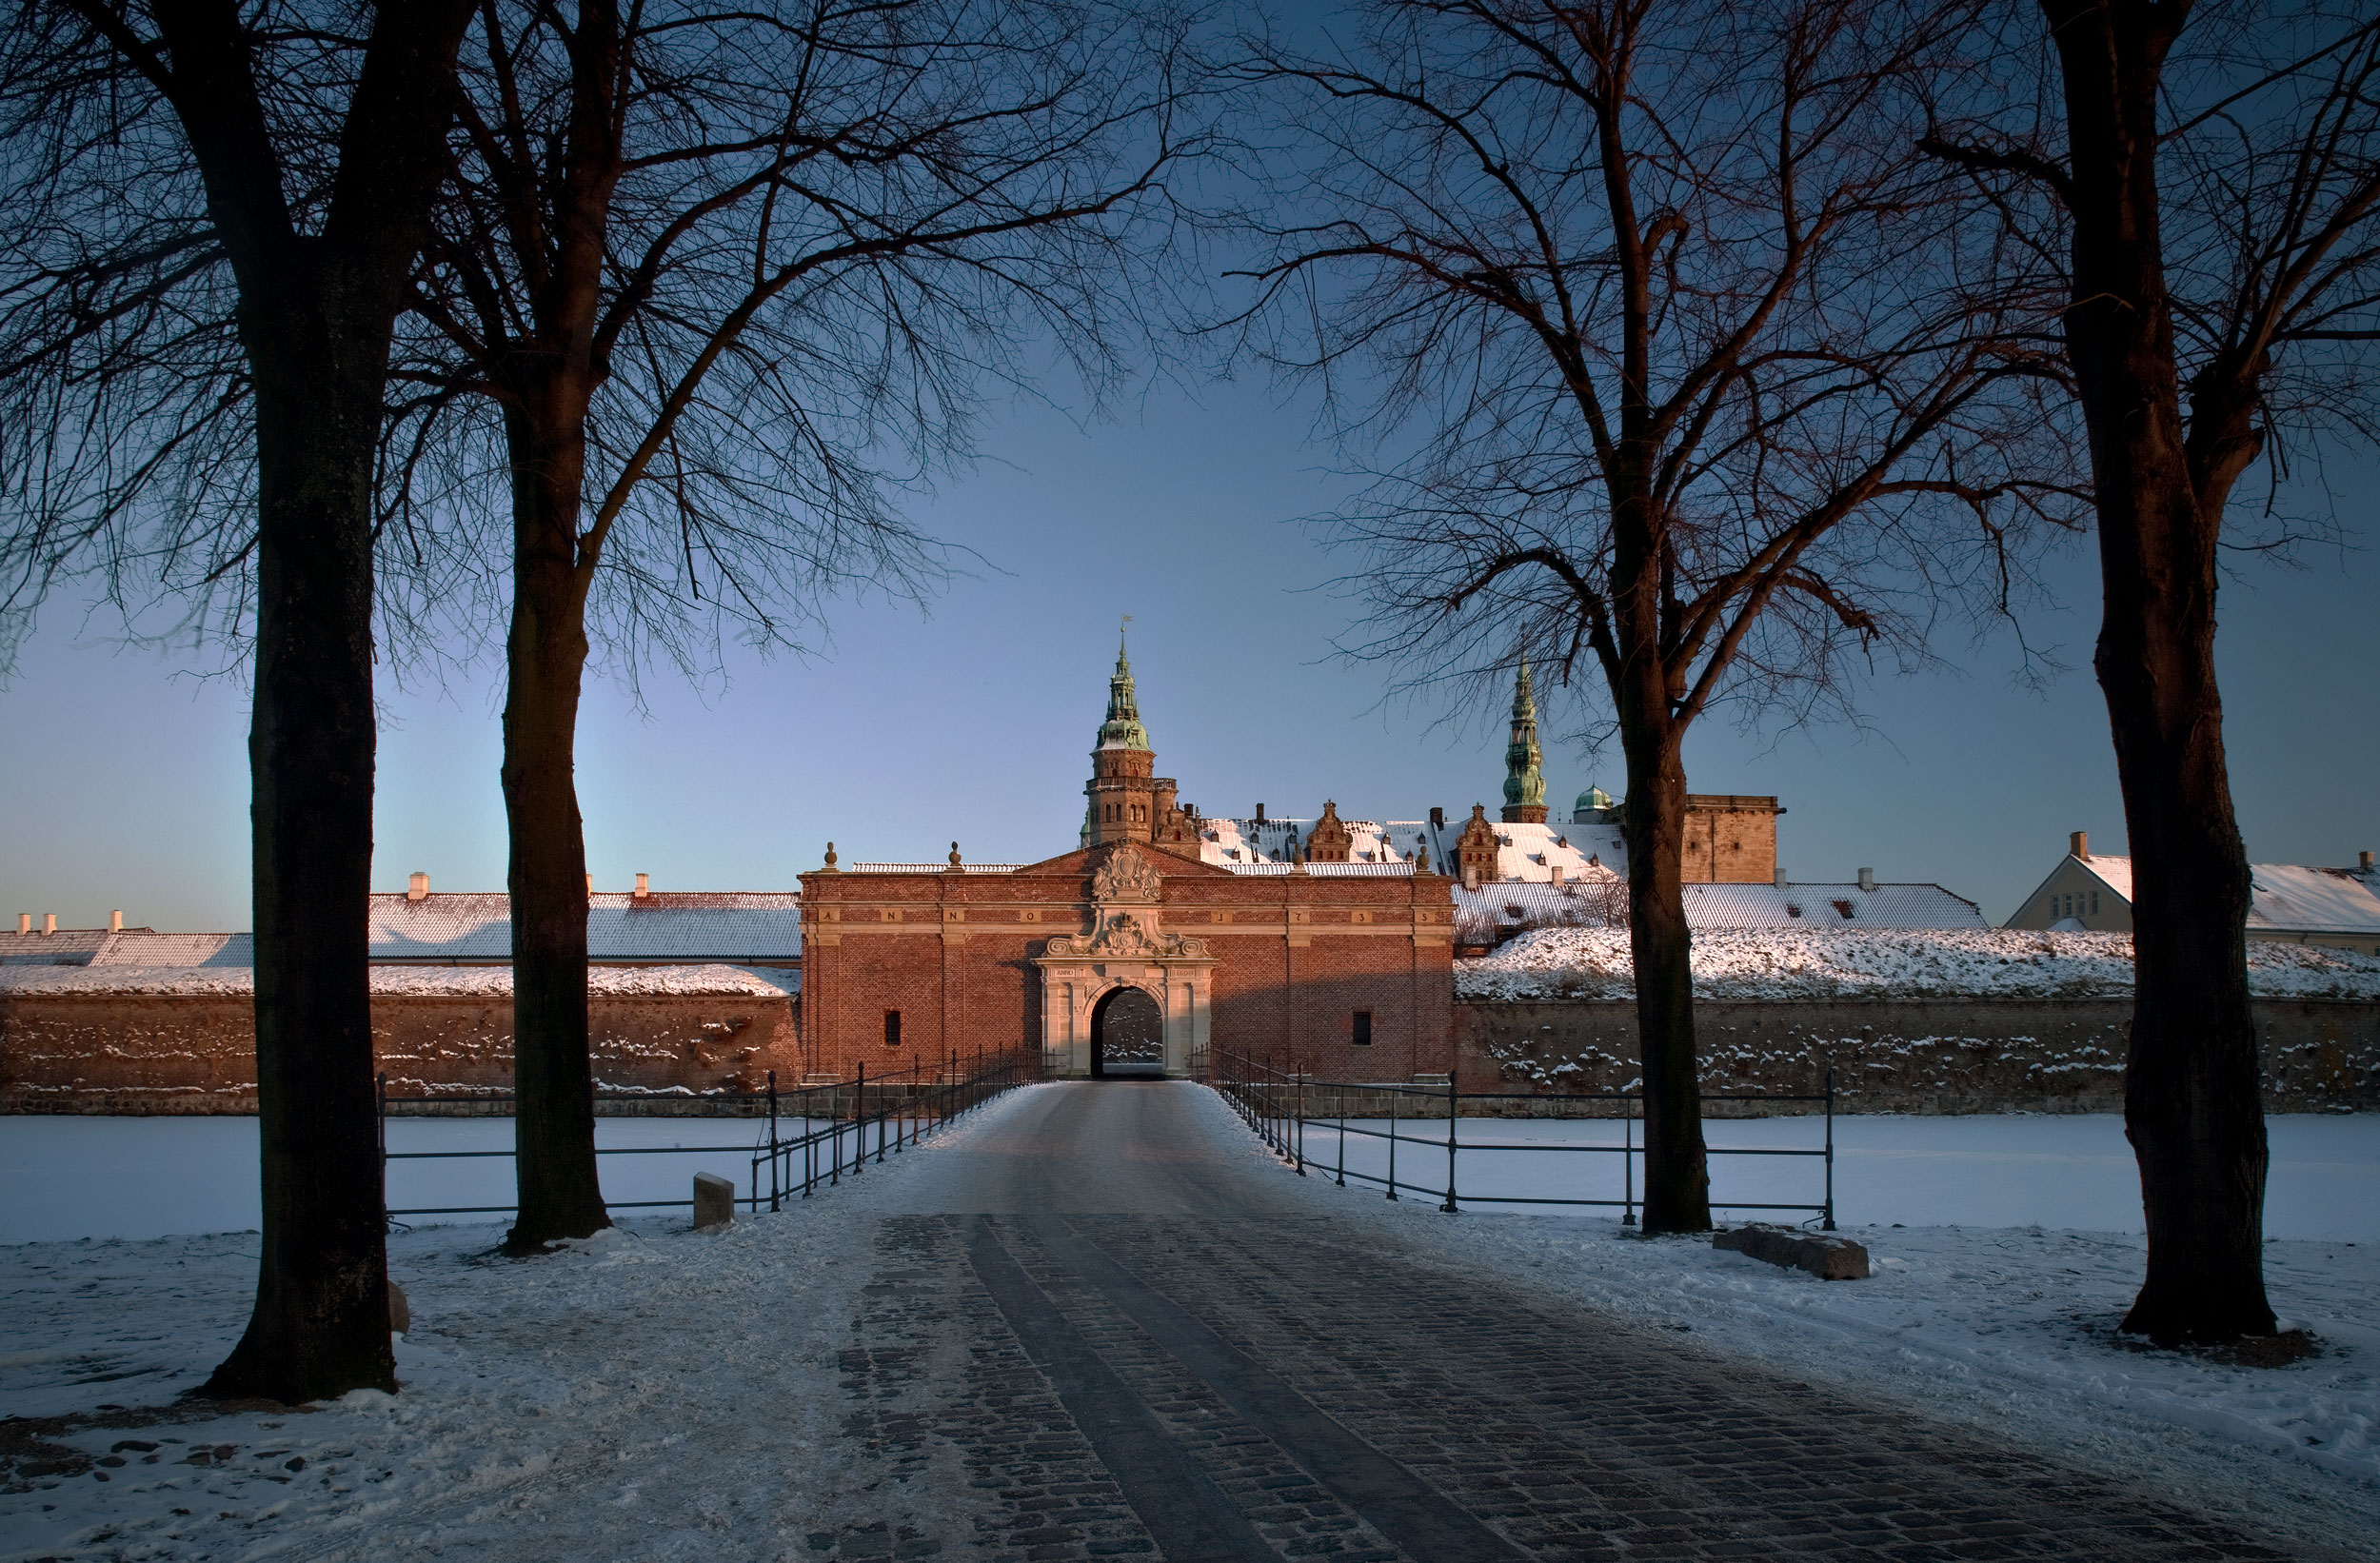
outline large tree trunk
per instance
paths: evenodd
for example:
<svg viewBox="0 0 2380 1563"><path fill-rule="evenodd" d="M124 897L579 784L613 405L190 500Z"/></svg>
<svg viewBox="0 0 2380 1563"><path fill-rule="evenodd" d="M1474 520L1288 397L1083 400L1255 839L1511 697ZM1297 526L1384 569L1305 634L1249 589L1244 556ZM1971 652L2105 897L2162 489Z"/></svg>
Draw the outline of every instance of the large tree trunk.
<svg viewBox="0 0 2380 1563"><path fill-rule="evenodd" d="M1643 1232L1702 1232L1710 1227L1708 1162L1701 1119L1689 928L1683 905L1681 864L1686 799L1681 749L1685 729L1674 717L1675 681L1661 656L1662 603L1659 533L1635 463L1621 468L1615 494L1636 496L1615 504L1613 591L1617 660L1613 694L1629 782L1624 809L1628 848L1632 956L1638 1019L1646 1160Z"/></svg>
<svg viewBox="0 0 2380 1563"><path fill-rule="evenodd" d="M503 786L509 828L514 1011L518 1214L506 1246L516 1252L533 1251L558 1239L585 1237L609 1224L600 1187L595 1151L588 1012L587 904L583 823L575 787L575 731L588 646L585 632L585 577L579 564L578 523L585 454L583 396L538 398L534 412L509 415L515 531L513 611L507 647L508 692L504 720ZM561 417L569 433L550 438L552 404L566 399L576 413Z"/></svg>
<svg viewBox="0 0 2380 1563"><path fill-rule="evenodd" d="M395 1389L385 1267L385 1191L375 1118L367 934L374 754L371 486L392 328L446 161L443 139L453 111L454 60L469 0L425 0L380 10L341 131L339 182L319 233L301 237L290 219L245 18L231 5L154 7L171 67L173 109L189 140L239 290L238 328L253 378L258 446L258 584L251 764L262 1239L257 1297L244 1336L204 1387L209 1395L305 1401L365 1387Z"/></svg>
<svg viewBox="0 0 2380 1563"><path fill-rule="evenodd" d="M255 677L250 742L256 967L255 1020L262 1189L262 1253L255 1310L241 1341L206 1385L207 1394L297 1402L334 1396L355 1387L395 1388L385 1267L385 1199L378 1150L366 921L371 861L375 719L372 678L370 479L388 345L389 315L342 319L345 288L291 280L268 319L251 310L242 322L257 374L260 510Z"/></svg>
<svg viewBox="0 0 2380 1563"><path fill-rule="evenodd" d="M2196 485L2185 436L2170 307L2163 276L2155 160L2159 73L2175 22L2165 8L2048 2L2065 81L2073 182L2073 298L2066 327L2093 459L2105 615L2093 663L2109 707L2132 858L2136 995L2126 1073L2126 1126L2140 1165L2149 1246L2146 1281L2124 1325L2162 1342L2227 1340L2274 1330L2261 1273L2262 1214L2267 1160L2257 1043L2247 989L2244 930L2251 879L2229 792L2215 666L2216 547L2229 479Z"/></svg>
<svg viewBox="0 0 2380 1563"><path fill-rule="evenodd" d="M1703 1231L1710 1227L1707 1155L1702 1132L1691 965L1691 938L1683 905L1680 861L1686 793L1682 765L1673 735L1622 733L1629 785L1624 808L1629 860L1629 915L1639 1034L1646 1156L1642 1229L1648 1233Z"/></svg>

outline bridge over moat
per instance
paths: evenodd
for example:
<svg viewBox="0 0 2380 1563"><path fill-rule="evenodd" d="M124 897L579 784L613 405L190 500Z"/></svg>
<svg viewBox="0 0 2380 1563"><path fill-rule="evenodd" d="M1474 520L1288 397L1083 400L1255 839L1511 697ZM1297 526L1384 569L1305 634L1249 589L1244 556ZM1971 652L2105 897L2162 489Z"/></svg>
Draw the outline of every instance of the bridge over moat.
<svg viewBox="0 0 2380 1563"><path fill-rule="evenodd" d="M1331 1218L1355 1194L1303 1182L1260 1153L1213 1093L1189 1083L1113 1080L1049 1084L1015 1093L974 1132L912 1161L869 1197L883 1215L850 1385L864 1420L892 1467L964 1474L963 1533L913 1534L911 1543L1019 1563L1100 1556L1249 1560L1323 1556L1447 1563L1513 1559L2058 1557L2110 1559L2283 1557L2185 1512L1973 1434L1782 1378L1699 1343L1438 1262L1369 1222ZM857 1532L822 1550L856 1557L877 1542Z"/></svg>

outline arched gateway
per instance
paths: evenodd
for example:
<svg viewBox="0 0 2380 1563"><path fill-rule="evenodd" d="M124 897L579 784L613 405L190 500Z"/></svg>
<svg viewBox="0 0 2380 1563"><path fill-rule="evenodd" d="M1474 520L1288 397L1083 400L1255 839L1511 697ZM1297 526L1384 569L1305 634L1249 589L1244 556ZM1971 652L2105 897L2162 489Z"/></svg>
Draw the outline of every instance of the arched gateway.
<svg viewBox="0 0 2380 1563"><path fill-rule="evenodd" d="M1142 1077L1163 1073L1163 1016L1155 997L1138 986L1121 985L1109 990L1094 1006L1091 1024L1091 1074L1094 1078L1111 1076Z"/></svg>
<svg viewBox="0 0 2380 1563"><path fill-rule="evenodd" d="M1111 853L1092 876L1090 934L1052 937L1033 963L1041 970L1043 1058L1053 1074L1077 1077L1104 1075L1103 1034L1121 1006L1126 1024L1137 1010L1155 1035L1134 1061L1174 1078L1193 1077L1203 1069L1208 1042L1211 971L1217 963L1204 940L1177 935L1160 928L1162 884L1157 867L1141 850L1128 844Z"/></svg>

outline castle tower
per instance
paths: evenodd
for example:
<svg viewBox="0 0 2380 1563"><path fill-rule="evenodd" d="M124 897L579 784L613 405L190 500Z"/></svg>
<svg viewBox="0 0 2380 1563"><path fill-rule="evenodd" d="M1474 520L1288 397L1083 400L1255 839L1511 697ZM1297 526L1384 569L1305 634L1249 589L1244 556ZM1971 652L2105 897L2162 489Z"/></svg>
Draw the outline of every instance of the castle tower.
<svg viewBox="0 0 2380 1563"><path fill-rule="evenodd" d="M1173 812L1174 782L1153 777L1154 757L1147 732L1139 716L1135 683L1121 636L1119 657L1111 681L1106 718L1099 729L1098 745L1091 753L1095 770L1084 790L1089 798L1082 844L1094 846L1123 841L1151 841L1160 810L1159 794L1163 794L1164 813Z"/></svg>
<svg viewBox="0 0 2380 1563"><path fill-rule="evenodd" d="M1537 719L1530 668L1525 659L1520 662L1512 710L1511 736L1507 750L1507 777L1502 787L1505 801L1499 817L1506 823L1542 823L1546 821L1545 785L1541 771L1541 754L1537 734Z"/></svg>

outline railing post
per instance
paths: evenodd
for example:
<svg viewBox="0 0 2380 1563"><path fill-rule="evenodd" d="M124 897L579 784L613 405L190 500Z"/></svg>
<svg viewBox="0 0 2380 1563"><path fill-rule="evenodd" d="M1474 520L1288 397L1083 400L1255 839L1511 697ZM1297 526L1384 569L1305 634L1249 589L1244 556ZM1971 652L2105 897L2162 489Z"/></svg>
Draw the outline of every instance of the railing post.
<svg viewBox="0 0 2380 1563"><path fill-rule="evenodd" d="M779 1106L775 1070L769 1069L766 1074L769 1145L771 1173L770 1187L770 1209L774 1214L782 1209L782 1192L780 1177L779 1138ZM753 1192L757 1197L757 1186Z"/></svg>
<svg viewBox="0 0 2380 1563"><path fill-rule="evenodd" d="M1834 1072L1830 1064L1825 1078L1825 1188L1822 1231L1836 1231L1833 1193L1833 1178L1835 1153L1832 1128L1835 1103Z"/></svg>
<svg viewBox="0 0 2380 1563"><path fill-rule="evenodd" d="M1302 1154L1303 1138L1305 1127L1305 1075L1301 1070L1297 1077L1296 1110L1297 1114L1296 1147L1296 1164L1298 1176L1307 1176Z"/></svg>
<svg viewBox="0 0 2380 1563"><path fill-rule="evenodd" d="M1447 1098L1448 1118L1447 1146L1448 1165L1446 1199L1441 1208L1442 1212L1450 1214L1458 1213L1456 1185L1457 1123L1458 1118L1458 1086L1456 1073L1450 1068Z"/></svg>
<svg viewBox="0 0 2380 1563"><path fill-rule="evenodd" d="M1390 1092L1390 1134L1388 1141L1388 1169L1386 1200L1398 1201L1396 1171L1398 1119L1398 1103L1401 1093L1393 1088Z"/></svg>
<svg viewBox="0 0 2380 1563"><path fill-rule="evenodd" d="M1345 1085L1335 1087L1337 1113L1338 1141L1337 1165L1337 1186L1343 1188L1345 1184L1344 1170L1344 1154L1346 1134Z"/></svg>
<svg viewBox="0 0 2380 1563"><path fill-rule="evenodd" d="M1635 1149L1633 1136L1634 1105L1624 1087L1620 1093L1622 1108L1624 1138L1623 1143L1624 1204L1623 1226L1633 1226L1636 1224L1633 1195L1633 1172Z"/></svg>
<svg viewBox="0 0 2380 1563"><path fill-rule="evenodd" d="M375 1074L376 1129L380 1162L380 1183L384 1228L387 1223L387 1103L386 1074L384 1070Z"/></svg>

